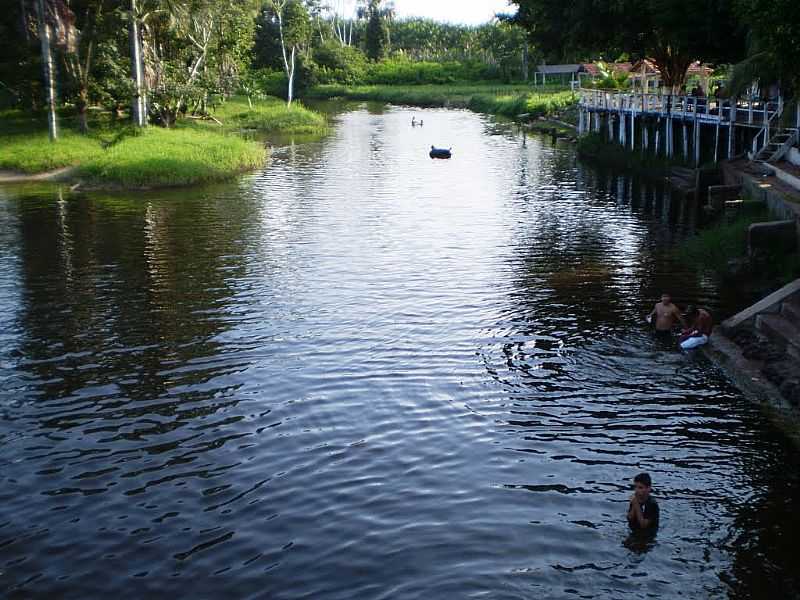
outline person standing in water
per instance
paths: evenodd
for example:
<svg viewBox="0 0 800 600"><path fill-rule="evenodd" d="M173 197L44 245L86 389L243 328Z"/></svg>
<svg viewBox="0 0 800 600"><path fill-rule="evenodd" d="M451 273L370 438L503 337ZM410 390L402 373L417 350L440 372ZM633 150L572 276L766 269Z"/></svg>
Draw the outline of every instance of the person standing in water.
<svg viewBox="0 0 800 600"><path fill-rule="evenodd" d="M656 335L661 339L667 340L671 339L673 328L679 323L686 329L686 323L678 307L673 303L670 294L662 294L660 303L656 304L652 312L647 316L647 322L655 325Z"/></svg>
<svg viewBox="0 0 800 600"><path fill-rule="evenodd" d="M652 488L652 483L651 476L647 473L640 473L634 477L634 492L630 498L627 518L629 525L632 530L644 531L655 531L658 527L659 523L660 511L658 504L651 496Z"/></svg>
<svg viewBox="0 0 800 600"><path fill-rule="evenodd" d="M690 320L691 326L684 329L683 333L680 339L680 347L684 350L688 350L702 346L708 343L713 327L713 320L709 312L692 305L687 308L687 316Z"/></svg>

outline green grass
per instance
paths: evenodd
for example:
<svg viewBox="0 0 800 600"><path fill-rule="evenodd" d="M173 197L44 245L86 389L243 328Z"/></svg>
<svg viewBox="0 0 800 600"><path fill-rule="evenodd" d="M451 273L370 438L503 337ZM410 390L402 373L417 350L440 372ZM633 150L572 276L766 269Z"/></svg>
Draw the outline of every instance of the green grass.
<svg viewBox="0 0 800 600"><path fill-rule="evenodd" d="M562 87L534 88L526 84L501 85L489 83L467 83L463 84L428 85L371 85L359 86L323 85L317 86L308 93L309 97L322 98L342 97L355 100L376 101L425 107L442 107L465 108L480 112L502 115L514 118L524 114L530 119L546 116L554 116L569 109L577 101L573 94Z"/></svg>
<svg viewBox="0 0 800 600"><path fill-rule="evenodd" d="M692 264L696 264L720 272L726 271L728 263L731 259L744 257L747 251L747 237L749 226L755 223L769 220L769 215L760 204L756 207L746 210L732 222L721 222L701 231L678 247L676 254L682 261Z"/></svg>
<svg viewBox="0 0 800 600"><path fill-rule="evenodd" d="M81 162L77 173L93 182L106 183L132 188L186 185L218 181L248 170L256 169L264 164L267 152L262 145L236 136L180 127L172 130L151 127L126 137L100 154Z"/></svg>
<svg viewBox="0 0 800 600"><path fill-rule="evenodd" d="M103 153L100 140L95 137L86 137L70 131L63 131L57 142L51 144L46 131L31 134L15 133L8 135L0 134L0 169L15 171L28 174L45 172L64 167L74 166L85 160L93 158Z"/></svg>
<svg viewBox="0 0 800 600"><path fill-rule="evenodd" d="M106 113L92 112L90 125L91 135L83 136L76 132L74 118L67 113L60 115L60 137L54 144L49 141L42 118L17 111L0 112L0 169L30 174L41 173L64 167L76 167L76 175L96 185L137 188L187 185L223 180L236 174L263 166L266 156L264 145L239 136L234 132L246 129L275 134L324 134L328 129L323 116L296 103L288 109L284 102L274 97L255 102L252 110L245 99L235 98L220 105L213 114L223 124L223 128L212 121L183 120L174 128L168 130L153 126L138 132L125 121L112 121Z"/></svg>
<svg viewBox="0 0 800 600"><path fill-rule="evenodd" d="M253 129L268 133L295 134L324 134L327 130L327 122L322 115L306 108L296 101L290 109L285 102L277 98L269 97L262 100L254 101L252 109L245 98L236 98L230 99L219 105L212 112L213 116L221 122L225 128L240 129ZM204 125L217 125L216 123L205 121Z"/></svg>
<svg viewBox="0 0 800 600"><path fill-rule="evenodd" d="M530 92L530 91L512 93L476 94L470 100L468 108L477 112L502 115L513 118L524 114L529 119L560 114L575 103L575 96L568 91Z"/></svg>
<svg viewBox="0 0 800 600"><path fill-rule="evenodd" d="M695 236L682 243L675 251L676 257L683 262L694 265L701 271L710 270L723 277L732 276L731 265L747 258L747 246L748 230L751 224L773 220L763 203L747 201L737 217L729 222L721 222L701 231ZM787 252L781 248L775 248L757 259L749 268L749 273L760 280L774 282L774 285L782 285L800 276L800 255L796 252Z"/></svg>

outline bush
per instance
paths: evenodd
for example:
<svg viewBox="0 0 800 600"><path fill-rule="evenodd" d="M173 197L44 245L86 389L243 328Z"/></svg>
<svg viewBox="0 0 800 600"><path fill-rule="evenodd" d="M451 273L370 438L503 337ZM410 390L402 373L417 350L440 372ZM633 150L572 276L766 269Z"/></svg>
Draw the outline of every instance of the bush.
<svg viewBox="0 0 800 600"><path fill-rule="evenodd" d="M293 103L291 108L287 107L285 102L275 97L266 97L252 103L252 107L244 100L237 98L233 98L215 107L213 113L227 128L240 129L253 129L264 132L276 132L288 134L321 134L327 132L327 124L324 117L318 113L307 109L297 102Z"/></svg>
<svg viewBox="0 0 800 600"><path fill-rule="evenodd" d="M315 75L318 82L323 84L332 83L339 83L347 85L355 85L363 82L366 76L368 64L367 59L363 52L356 48L341 45L338 41L329 40L314 50L313 57L316 69Z"/></svg>
<svg viewBox="0 0 800 600"><path fill-rule="evenodd" d="M369 65L365 83L374 84L404 85L413 84L446 84L461 81L471 81L493 79L498 77L498 71L478 61L470 61L458 62L454 61L444 62L413 61L404 57L396 57Z"/></svg>
<svg viewBox="0 0 800 600"><path fill-rule="evenodd" d="M269 69L254 69L242 76L240 80L240 88L238 93L253 100L262 99L267 96L274 96L278 97L286 95L287 87L288 83L284 73L280 71Z"/></svg>

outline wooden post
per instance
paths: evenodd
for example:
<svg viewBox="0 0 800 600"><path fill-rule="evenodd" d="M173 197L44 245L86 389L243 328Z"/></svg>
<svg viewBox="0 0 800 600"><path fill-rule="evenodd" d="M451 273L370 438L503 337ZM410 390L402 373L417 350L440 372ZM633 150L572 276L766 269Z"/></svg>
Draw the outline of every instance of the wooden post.
<svg viewBox="0 0 800 600"><path fill-rule="evenodd" d="M688 162L688 137L687 126L685 122L682 125L683 150L684 161Z"/></svg>
<svg viewBox="0 0 800 600"><path fill-rule="evenodd" d="M655 156L659 156L660 134L660 124L658 121L655 126L654 152Z"/></svg>
<svg viewBox="0 0 800 600"><path fill-rule="evenodd" d="M732 158L734 149L733 146L733 142L735 127L733 122L731 122L728 127L727 148L727 159L729 160Z"/></svg>
<svg viewBox="0 0 800 600"><path fill-rule="evenodd" d="M671 117L667 116L665 123L665 152L667 157L669 158L672 156L671 133Z"/></svg>
<svg viewBox="0 0 800 600"><path fill-rule="evenodd" d="M645 124L642 129L643 133L643 154L647 152L649 148L649 128Z"/></svg>
<svg viewBox="0 0 800 600"><path fill-rule="evenodd" d="M699 121L695 119L694 130L694 136L695 140L694 145L695 161L695 165L698 166L700 165L700 158L701 154L700 149L700 129L701 125Z"/></svg>
<svg viewBox="0 0 800 600"><path fill-rule="evenodd" d="M715 165L718 161L718 152L720 132L720 124L717 120L715 135L714 161Z"/></svg>
<svg viewBox="0 0 800 600"><path fill-rule="evenodd" d="M631 111L631 151L635 150L635 143L636 139L635 128L635 112Z"/></svg>

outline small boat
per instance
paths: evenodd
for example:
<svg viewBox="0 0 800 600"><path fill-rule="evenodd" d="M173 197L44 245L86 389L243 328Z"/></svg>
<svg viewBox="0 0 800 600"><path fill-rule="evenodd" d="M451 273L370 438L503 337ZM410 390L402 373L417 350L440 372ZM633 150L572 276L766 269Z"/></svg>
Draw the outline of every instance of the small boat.
<svg viewBox="0 0 800 600"><path fill-rule="evenodd" d="M452 148L447 149L439 148L434 147L436 146L431 146L430 157L433 159L450 159L452 156Z"/></svg>

